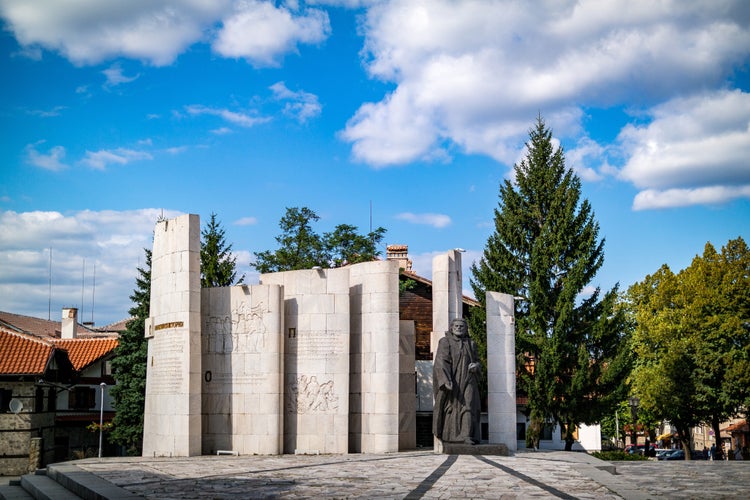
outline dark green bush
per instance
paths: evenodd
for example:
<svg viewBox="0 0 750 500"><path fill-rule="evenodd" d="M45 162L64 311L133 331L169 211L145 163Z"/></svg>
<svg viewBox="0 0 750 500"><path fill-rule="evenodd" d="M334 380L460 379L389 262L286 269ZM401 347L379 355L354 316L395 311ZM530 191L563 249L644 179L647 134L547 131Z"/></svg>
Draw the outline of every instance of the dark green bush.
<svg viewBox="0 0 750 500"><path fill-rule="evenodd" d="M599 452L594 452L590 454L599 459L606 461L637 461L648 460L648 458L643 456L639 454L630 454L623 451L603 451Z"/></svg>

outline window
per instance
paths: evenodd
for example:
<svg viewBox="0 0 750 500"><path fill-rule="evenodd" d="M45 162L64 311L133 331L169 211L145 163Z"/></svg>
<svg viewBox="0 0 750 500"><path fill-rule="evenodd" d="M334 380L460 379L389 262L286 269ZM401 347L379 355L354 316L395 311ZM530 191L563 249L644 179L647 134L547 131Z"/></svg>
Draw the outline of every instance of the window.
<svg viewBox="0 0 750 500"><path fill-rule="evenodd" d="M34 408L35 413L42 413L44 410L44 389L41 387L37 387L35 393L35 410Z"/></svg>
<svg viewBox="0 0 750 500"><path fill-rule="evenodd" d="M9 405L12 398L12 389L0 389L0 412L5 413L10 412Z"/></svg>
<svg viewBox="0 0 750 500"><path fill-rule="evenodd" d="M96 403L96 391L94 388L86 387L74 387L69 394L69 409L90 409L95 407Z"/></svg>
<svg viewBox="0 0 750 500"><path fill-rule="evenodd" d="M56 411L57 404L57 394L53 387L49 387L47 394L47 407L49 412L53 412Z"/></svg>
<svg viewBox="0 0 750 500"><path fill-rule="evenodd" d="M541 430L540 436L540 440L552 440L552 436L554 425L553 423L544 423Z"/></svg>
<svg viewBox="0 0 750 500"><path fill-rule="evenodd" d="M521 441L525 441L526 437L526 424L524 423L517 423L516 426L517 440Z"/></svg>

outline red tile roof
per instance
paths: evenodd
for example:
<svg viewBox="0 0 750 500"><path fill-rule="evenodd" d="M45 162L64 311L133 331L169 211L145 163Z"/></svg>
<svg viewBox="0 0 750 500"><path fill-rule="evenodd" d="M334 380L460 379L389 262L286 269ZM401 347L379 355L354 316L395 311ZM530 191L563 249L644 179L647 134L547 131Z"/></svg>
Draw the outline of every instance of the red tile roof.
<svg viewBox="0 0 750 500"><path fill-rule="evenodd" d="M80 338L72 339L56 339L52 341L56 347L66 350L75 371L80 371L99 359L113 351L118 346L118 338L110 337L112 338L92 338L84 339Z"/></svg>
<svg viewBox="0 0 750 500"><path fill-rule="evenodd" d="M10 331L0 327L0 375L40 375L44 373L50 360L54 354L55 348L52 342L28 334Z"/></svg>

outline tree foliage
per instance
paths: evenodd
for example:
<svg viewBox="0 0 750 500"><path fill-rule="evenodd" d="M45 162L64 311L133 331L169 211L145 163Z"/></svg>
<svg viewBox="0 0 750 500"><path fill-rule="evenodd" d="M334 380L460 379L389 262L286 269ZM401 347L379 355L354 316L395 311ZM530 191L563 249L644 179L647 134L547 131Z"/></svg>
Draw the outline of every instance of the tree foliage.
<svg viewBox="0 0 750 500"><path fill-rule="evenodd" d="M499 190L499 205L494 212L494 232L489 237L481 259L471 267L474 294L484 306L485 290L497 291L523 297L516 305L516 347L519 391L527 396L531 424L528 432L537 447L539 438L535 433L544 422L554 421L563 429L567 449L572 448L574 427L580 423L593 424L625 397L627 390L625 381L631 367L626 316L618 304L617 286L601 296L599 287L586 297L581 298L604 261L604 241L598 239L599 227L589 202L581 197L581 183L572 170L566 169L563 150L553 145L551 132L540 117L530 132L526 157L515 167L515 183L505 179ZM486 353L486 341L483 322L485 312L483 307L474 311L471 318L472 334Z"/></svg>
<svg viewBox="0 0 750 500"><path fill-rule="evenodd" d="M243 283L244 275L236 281L236 258L231 253L232 245L226 243L225 232L217 218L216 214L212 213L207 224L201 232L201 248L200 252L201 262L201 286L205 288L229 286Z"/></svg>
<svg viewBox="0 0 750 500"><path fill-rule="evenodd" d="M690 429L703 422L713 427L715 435L719 435L719 424L750 404L750 253L743 239L730 240L720 254L707 242L702 256L696 256L689 267L675 274L666 265L629 288L628 295L637 324L634 334L634 347L637 359L633 376L635 389L644 408L675 426L683 443L690 443Z"/></svg>
<svg viewBox="0 0 750 500"><path fill-rule="evenodd" d="M113 399L113 405L116 412L114 419L114 426L110 436L110 440L126 447L129 455L140 455L142 450L143 418L145 403L147 340L144 335L145 323L150 313L151 261L152 252L145 248L146 266L137 269L136 286L130 298L133 304L129 311L131 318L126 324L126 330L120 334L118 345L111 363L116 385L111 388L110 393Z"/></svg>
<svg viewBox="0 0 750 500"><path fill-rule="evenodd" d="M318 266L325 268L333 268L372 260L380 254L376 247L382 240L386 231L383 227L379 227L366 235L358 234L356 225L340 224L332 231L321 236L314 231L311 224L319 220L319 216L307 207L292 207L287 209L279 224L282 233L275 238L279 247L276 251L255 252L256 262L252 265L261 273L306 269Z"/></svg>

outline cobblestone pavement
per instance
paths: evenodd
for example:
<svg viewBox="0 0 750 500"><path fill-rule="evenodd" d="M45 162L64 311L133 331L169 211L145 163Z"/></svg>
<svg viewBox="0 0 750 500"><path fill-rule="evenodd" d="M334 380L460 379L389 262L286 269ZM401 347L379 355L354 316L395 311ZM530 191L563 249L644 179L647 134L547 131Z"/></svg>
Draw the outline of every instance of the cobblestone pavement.
<svg viewBox="0 0 750 500"><path fill-rule="evenodd" d="M589 499L706 498L749 498L750 462L616 462L616 475L603 470L612 465L581 453L549 452L520 452L511 457L458 455L437 455L428 450L378 455L295 455L238 457L230 456L208 456L184 458L130 458L90 459L74 462L81 468L141 496L151 499L306 498L353 498L408 499L463 498L482 499L570 498Z"/></svg>

